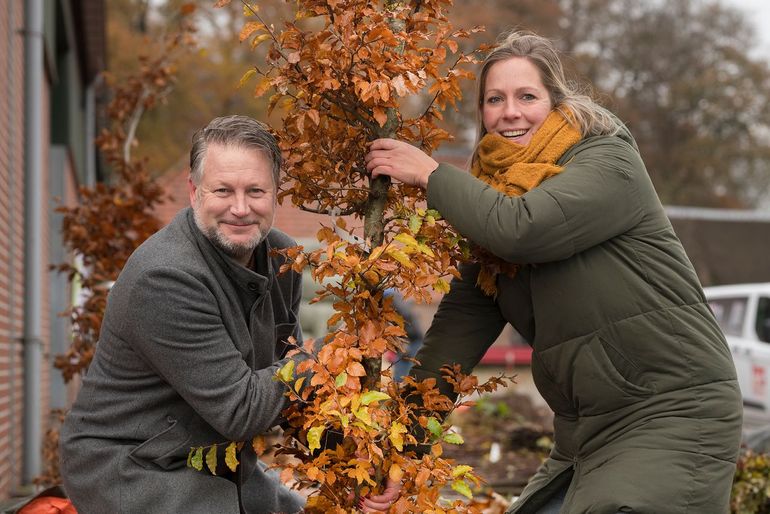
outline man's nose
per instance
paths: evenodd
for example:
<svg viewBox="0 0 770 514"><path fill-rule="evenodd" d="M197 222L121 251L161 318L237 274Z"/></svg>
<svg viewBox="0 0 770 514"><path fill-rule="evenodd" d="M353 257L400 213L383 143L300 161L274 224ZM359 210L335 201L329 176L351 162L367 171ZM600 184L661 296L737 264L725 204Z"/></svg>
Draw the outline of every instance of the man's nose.
<svg viewBox="0 0 770 514"><path fill-rule="evenodd" d="M237 193L233 196L233 200L230 208L231 212L234 216L241 217L248 215L248 204L247 199L245 194Z"/></svg>

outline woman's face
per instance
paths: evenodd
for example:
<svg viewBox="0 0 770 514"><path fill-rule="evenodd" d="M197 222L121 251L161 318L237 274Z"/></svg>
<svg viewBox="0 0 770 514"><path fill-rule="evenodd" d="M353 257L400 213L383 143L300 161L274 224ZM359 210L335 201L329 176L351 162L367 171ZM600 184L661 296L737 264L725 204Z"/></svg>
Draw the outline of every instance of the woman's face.
<svg viewBox="0 0 770 514"><path fill-rule="evenodd" d="M514 57L492 64L487 72L482 102L482 121L487 133L495 133L521 145L527 145L535 132L541 125L553 107L550 97L543 83L538 70L528 59L521 57Z"/></svg>

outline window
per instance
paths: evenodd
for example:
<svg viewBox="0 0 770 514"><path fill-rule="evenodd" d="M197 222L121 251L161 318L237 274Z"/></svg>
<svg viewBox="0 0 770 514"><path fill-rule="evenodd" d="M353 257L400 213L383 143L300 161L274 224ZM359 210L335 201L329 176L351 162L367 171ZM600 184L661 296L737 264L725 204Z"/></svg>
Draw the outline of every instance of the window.
<svg viewBox="0 0 770 514"><path fill-rule="evenodd" d="M770 343L770 297L759 297L757 308L756 331L759 339L764 342Z"/></svg>
<svg viewBox="0 0 770 514"><path fill-rule="evenodd" d="M742 334L748 299L747 297L737 297L733 298L726 298L712 299L708 301L718 323L727 335L741 336Z"/></svg>

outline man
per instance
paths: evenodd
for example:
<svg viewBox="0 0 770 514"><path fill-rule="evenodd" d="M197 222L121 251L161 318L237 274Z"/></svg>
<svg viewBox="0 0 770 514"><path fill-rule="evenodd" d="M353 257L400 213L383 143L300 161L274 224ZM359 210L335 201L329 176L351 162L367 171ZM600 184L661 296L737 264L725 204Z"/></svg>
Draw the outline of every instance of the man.
<svg viewBox="0 0 770 514"><path fill-rule="evenodd" d="M305 505L302 497L279 484L274 473L267 474L248 443L239 454L240 466L234 474L224 468L215 476L185 466L190 447L249 440L277 424L286 403L285 386L272 377L286 361L287 341L291 336L302 342L298 316L302 279L297 273L276 274L282 259L270 255L271 249L293 246L293 240L273 227L281 157L276 141L263 124L243 116L217 118L194 136L190 157L191 172L189 182L191 208L183 209L169 225L150 238L133 253L111 291L96 351L78 397L61 430L61 466L65 489L80 513L183 513L298 512Z"/></svg>

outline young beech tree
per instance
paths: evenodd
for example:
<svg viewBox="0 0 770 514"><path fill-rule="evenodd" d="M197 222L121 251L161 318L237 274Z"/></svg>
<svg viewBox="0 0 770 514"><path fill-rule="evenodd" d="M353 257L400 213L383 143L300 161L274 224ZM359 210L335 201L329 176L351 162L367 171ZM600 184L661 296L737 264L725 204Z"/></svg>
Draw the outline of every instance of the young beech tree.
<svg viewBox="0 0 770 514"><path fill-rule="evenodd" d="M330 223L317 233L321 248L309 252L300 247L287 250L283 271L309 269L320 289L314 302L331 296L336 311L328 321L329 332L321 345L309 340L298 350L315 356L294 369L292 362L281 370L277 379L288 384L293 403L286 413L289 427L277 453L292 454L299 464L283 471L283 479L304 486L318 486L308 500L307 512L351 512L361 496L379 493L386 478L403 482L403 495L393 507L394 512L450 512L476 509L460 501L443 501L439 495L446 485L468 498L479 479L469 466L455 465L442 457L442 443L462 444L463 440L442 421L469 393L493 390L506 380L501 376L480 385L475 377L461 374L458 366L445 369L460 398L456 402L438 393L434 380L418 383L407 377L401 386L389 379L390 371L382 366L382 353L402 350L405 333L403 320L383 291L396 287L405 297L428 302L433 291L447 292L449 275L458 275L455 266L468 246L441 220L440 213L425 208L425 197L417 188L391 183L387 177L369 178L364 161L368 142L380 137L398 137L431 151L451 136L436 125L445 107L454 105L460 95L459 80L473 76L459 67L474 58L457 53L458 41L470 31L453 29L444 15L453 0L296 0L296 17L278 30L260 15L257 3L243 1L246 23L239 38L253 47L270 44L266 60L247 72L241 82L256 81L255 97L271 93L268 109L281 111L283 122L278 134L286 160L286 178L279 196L304 210L330 215ZM198 469L216 467L216 447L192 449L189 464ZM404 115L406 100L425 102L414 118ZM363 223L363 233L347 227L343 215ZM227 464L236 467L236 443L230 443ZM259 437L251 443L259 454L265 446Z"/></svg>
<svg viewBox="0 0 770 514"><path fill-rule="evenodd" d="M147 160L134 158L131 152L137 144L136 130L143 115L162 101L174 86L176 72L175 59L193 44L194 27L187 20L195 7L186 3L180 11L177 28L167 34L157 46L152 47L153 55L142 54L138 57L140 64L137 73L118 82L109 74L105 74L105 81L112 98L105 112L109 122L97 138L96 143L112 172L112 183L97 183L94 187L84 186L79 187L79 204L73 208L61 207L56 210L63 213L62 231L65 244L79 260L79 264L65 263L55 267L58 271L67 273L71 282L78 281L83 292L81 304L73 307L70 314L73 325L73 342L66 353L54 359L66 382L86 370L92 359L100 329L110 283L115 280L131 253L147 238L160 228L160 223L151 210L163 201L164 191L150 175Z"/></svg>

